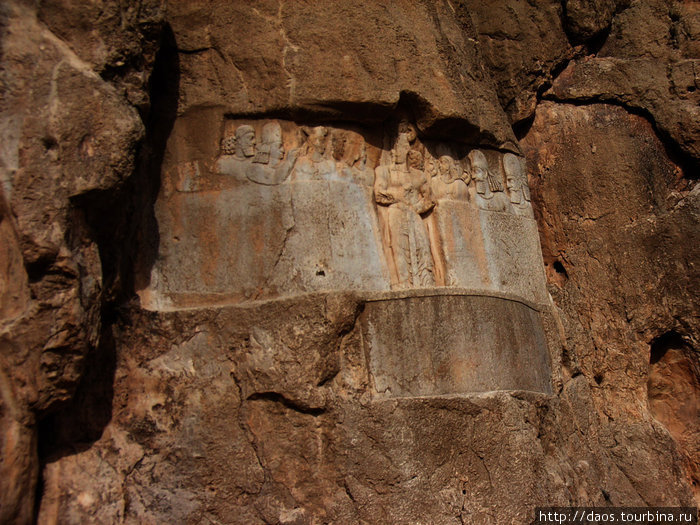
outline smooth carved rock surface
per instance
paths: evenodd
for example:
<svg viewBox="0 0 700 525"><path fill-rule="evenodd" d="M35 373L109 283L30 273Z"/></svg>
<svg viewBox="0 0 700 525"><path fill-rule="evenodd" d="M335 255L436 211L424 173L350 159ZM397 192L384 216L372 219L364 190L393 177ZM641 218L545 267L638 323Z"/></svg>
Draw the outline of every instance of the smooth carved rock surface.
<svg viewBox="0 0 700 525"><path fill-rule="evenodd" d="M462 295L440 295L428 297L410 297L398 300L384 300L369 302L365 307L361 322L373 387L379 397L408 397L501 390L523 390L551 393L551 372L545 335L539 311L523 303L503 298ZM412 321L397 323L398 318Z"/></svg>
<svg viewBox="0 0 700 525"><path fill-rule="evenodd" d="M141 296L146 308L169 309L276 297L323 290L387 291L393 289L447 286L506 293L539 303L547 301L536 227L534 222L523 159L509 153L472 149L467 153L465 145L419 140L414 128L404 121L394 133L358 128L337 128L326 126L300 126L288 121L266 120L231 121L212 111L199 115L187 115L176 122L163 171L163 183L156 207L160 241L159 256ZM219 124L222 134L202 131L202 117Z"/></svg>

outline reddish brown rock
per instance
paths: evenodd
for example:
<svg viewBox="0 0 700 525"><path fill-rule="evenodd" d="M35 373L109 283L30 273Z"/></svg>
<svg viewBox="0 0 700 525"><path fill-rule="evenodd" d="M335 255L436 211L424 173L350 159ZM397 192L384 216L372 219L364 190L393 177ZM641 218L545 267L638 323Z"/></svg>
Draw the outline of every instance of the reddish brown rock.
<svg viewBox="0 0 700 525"><path fill-rule="evenodd" d="M635 428L627 436L637 444L646 443L651 456L659 453L654 444L660 432L669 433L652 418L658 413L647 408L647 383L652 389L660 373L656 364L650 368L650 342L672 330L691 341L698 341L698 326L694 320L698 306L696 283L698 279L698 190L691 189L680 168L668 159L665 149L646 120L609 105L574 106L546 102L539 105L535 122L522 143L530 162L530 176L541 232L543 252L550 279L550 291L562 314L567 336L564 358L564 375L584 374L593 389L592 402L608 427L617 428L621 421L629 421ZM617 446L618 464L641 493L653 494L655 490L630 455L632 448ZM692 396L697 372L697 349L688 352L689 365L677 367L678 381L686 382ZM675 445L687 454L694 454L695 448L684 435ZM684 419L683 401L678 400L668 417ZM678 461L662 452L667 461ZM658 501L658 494L646 501Z"/></svg>
<svg viewBox="0 0 700 525"><path fill-rule="evenodd" d="M660 336L652 342L649 377L647 386L650 410L656 419L662 423L680 446L686 458L688 475L692 484L696 501L700 501L700 409L700 370L696 351L682 339L677 332L671 331Z"/></svg>
<svg viewBox="0 0 700 525"><path fill-rule="evenodd" d="M516 123L531 117L537 103L538 92L550 82L555 69L566 62L574 54L562 25L562 2L552 0L535 4L524 0L513 0L508 2L490 3L475 1L462 1L462 7L474 23L484 60L495 83L499 100L511 123Z"/></svg>
<svg viewBox="0 0 700 525"><path fill-rule="evenodd" d="M688 32L692 32L693 22L698 16L696 7L655 1L638 2L615 17L610 34L595 58L588 57L572 62L556 80L544 97L564 101L595 101L616 103L649 114L664 137L668 137L695 164L700 156L698 130L700 126L700 63L697 55L689 55Z"/></svg>
<svg viewBox="0 0 700 525"><path fill-rule="evenodd" d="M75 50L44 25L30 5L12 2L2 7L3 93L0 109L3 142L0 175L2 181L0 236L3 248L0 293L0 358L2 381L3 461L0 467L3 486L0 522L30 523L38 469L36 420L72 397L83 370L83 361L90 348L96 347L100 331L102 272L98 249L82 209L94 195L118 187L134 171L136 146L143 135L143 125L135 108L109 83L96 74L103 66L86 60L96 59L87 52L100 46L75 46ZM68 33L77 34L81 30L63 26ZM142 50L142 43L128 42ZM113 50L118 39L113 37Z"/></svg>
<svg viewBox="0 0 700 525"><path fill-rule="evenodd" d="M698 476L698 263L700 195L692 167L697 164L697 10L693 3L640 0L614 15L625 2L578 1L489 5L474 2L292 3L170 2L162 35L160 2L131 5L53 0L32 6L17 1L2 7L0 194L0 522L49 523L528 523L536 505L691 505ZM292 226L280 219L279 244L299 238L292 255L310 260L335 247L330 265L306 265L273 256L251 270L281 274L273 287L267 273L234 301L230 284L249 277L243 264L232 277L228 260L275 250L263 232L279 218L270 205L251 214L249 193L221 192L230 182L233 189L286 186L309 211ZM347 280L329 290L323 283L357 245L379 252L381 285L368 291L354 269L373 269L354 260ZM166 288L184 290L187 301L161 306L135 296L166 261ZM235 150L225 139L248 124L260 139L245 169L233 169ZM537 95L572 52L565 35L599 56L573 61L538 105ZM270 161L274 147L281 162L299 147L298 174L320 179L302 183ZM530 193L509 121L522 123L535 112L534 122L518 126L529 165ZM361 198L334 201L343 177L361 180ZM358 217L377 214L378 235L359 235ZM539 228L551 297L545 291L531 199ZM157 34L162 46L146 94ZM251 243L234 239L235 223Z"/></svg>
<svg viewBox="0 0 700 525"><path fill-rule="evenodd" d="M459 137L465 140L481 137L498 146L513 140L512 132L499 106L489 78L482 66L473 28L455 14L449 2L395 2L386 6L354 0L341 4L329 1L310 4L262 2L256 7L228 2L209 3L173 2L169 7L169 17L180 56L182 71L179 112L202 106L221 106L226 112L239 115L273 113L291 115L311 114L325 118L384 119L403 101L415 114L417 126L423 131Z"/></svg>

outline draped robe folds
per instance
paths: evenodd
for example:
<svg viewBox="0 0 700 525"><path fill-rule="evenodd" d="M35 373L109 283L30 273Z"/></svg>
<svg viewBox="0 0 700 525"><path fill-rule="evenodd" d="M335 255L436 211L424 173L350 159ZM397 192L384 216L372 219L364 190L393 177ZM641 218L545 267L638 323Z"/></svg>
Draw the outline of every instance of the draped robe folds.
<svg viewBox="0 0 700 525"><path fill-rule="evenodd" d="M430 197L430 189L422 171L395 164L390 166L380 166L376 168L375 199L380 206L380 215L382 219L384 237L394 281L401 287L429 287L435 285L434 268L428 234L421 215L432 208L433 202Z"/></svg>

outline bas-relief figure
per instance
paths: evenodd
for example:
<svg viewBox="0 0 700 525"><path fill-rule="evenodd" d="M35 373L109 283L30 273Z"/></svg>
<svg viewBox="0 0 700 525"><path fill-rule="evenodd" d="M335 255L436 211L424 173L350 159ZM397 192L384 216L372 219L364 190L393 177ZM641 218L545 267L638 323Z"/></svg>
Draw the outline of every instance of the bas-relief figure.
<svg viewBox="0 0 700 525"><path fill-rule="evenodd" d="M195 161L183 162L176 166L175 184L174 184L176 191L183 192L196 192L200 190L201 171L199 162Z"/></svg>
<svg viewBox="0 0 700 525"><path fill-rule="evenodd" d="M382 220L385 246L394 283L398 287L429 287L435 285L430 244L426 227L421 216L431 210L434 205L431 195L430 186L424 172L418 166L422 166L422 154L416 150L411 150L411 144L416 140L416 133L409 125L404 124L400 127L391 152L391 164L378 166L375 171L374 198L380 209L380 216Z"/></svg>
<svg viewBox="0 0 700 525"><path fill-rule="evenodd" d="M431 187L436 204L427 220L427 224L431 243L431 250L435 265L436 280L439 285L478 288L488 284L488 270L486 266L482 235L479 227L478 212L474 206L469 191L469 185L471 181L471 172L464 168L461 162L448 154L443 154L435 161L431 161L432 170Z"/></svg>
<svg viewBox="0 0 700 525"><path fill-rule="evenodd" d="M215 171L221 174L232 176L239 181L247 180L264 185L277 185L287 179L296 160L298 150L294 149L287 154L286 160L282 137L282 130L279 123L274 121L266 124L262 127L261 140L258 144L255 137L255 129L249 125L241 125L235 130L234 134L223 139L221 145L221 154L215 165Z"/></svg>
<svg viewBox="0 0 700 525"><path fill-rule="evenodd" d="M276 122L271 122L263 125L262 132L261 143L258 147L254 158L251 165L247 167L246 176L250 181L265 185L276 185L282 183L288 176L296 160L298 150L294 149L289 152L286 159L283 161L285 153L283 145L281 126Z"/></svg>
<svg viewBox="0 0 700 525"><path fill-rule="evenodd" d="M452 157L446 155L442 155L437 162L437 172L435 176L431 177L431 189L436 199L446 199L463 201L468 202L468 180L465 181L465 176L469 177L468 172L462 171Z"/></svg>
<svg viewBox="0 0 700 525"><path fill-rule="evenodd" d="M469 158L471 166L471 172L474 183L474 196L476 205L481 209L490 211L509 212L509 202L503 190L503 184L496 177L489 168L486 156L479 150L472 150L469 154Z"/></svg>
<svg viewBox="0 0 700 525"><path fill-rule="evenodd" d="M246 180L246 171L256 153L256 148L255 129L249 125L241 125L235 131L233 135L224 138L221 142L221 154L215 165L215 171L218 173L232 176L240 181Z"/></svg>
<svg viewBox="0 0 700 525"><path fill-rule="evenodd" d="M325 157L328 128L324 126L317 126L315 127L302 127L301 130L306 139L306 145L304 153L302 154L294 168L291 180L295 182L302 181L325 180L331 179L336 171L335 162Z"/></svg>
<svg viewBox="0 0 700 525"><path fill-rule="evenodd" d="M511 153L506 153L503 158L503 165L512 208L515 214L518 215L533 218L534 216L530 200L530 193L526 176L523 169L523 164L520 158Z"/></svg>

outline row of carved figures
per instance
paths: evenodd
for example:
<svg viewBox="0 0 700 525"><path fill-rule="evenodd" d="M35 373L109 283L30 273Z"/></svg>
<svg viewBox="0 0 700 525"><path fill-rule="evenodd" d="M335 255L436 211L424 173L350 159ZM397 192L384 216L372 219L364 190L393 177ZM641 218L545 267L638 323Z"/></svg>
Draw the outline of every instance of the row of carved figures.
<svg viewBox="0 0 700 525"><path fill-rule="evenodd" d="M530 194L520 158L508 152L503 157L503 169L506 179L505 190L502 180L490 170L484 153L473 149L464 161L447 154L434 158L427 149L416 140L416 133L410 125L402 124L391 151L391 162L378 165L374 170L366 166L366 155L360 167L339 166L325 155L328 128L322 126L302 128L306 139L305 149L296 148L286 153L283 145L282 128L278 122L272 121L262 127L260 141L256 140L255 127L246 124L238 126L233 133L222 140L221 153L215 165L215 172L264 185L276 185L286 181L291 176L293 180L322 180L337 177L338 173L355 175L374 186L375 201L380 205L404 204L413 208L419 214L427 213L440 199L474 202L480 209L505 212L531 217Z"/></svg>

